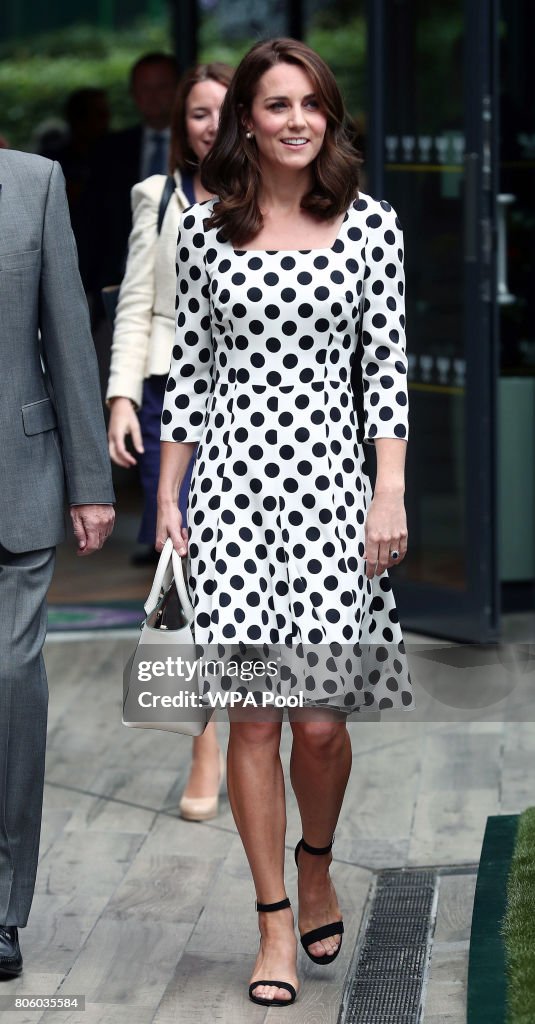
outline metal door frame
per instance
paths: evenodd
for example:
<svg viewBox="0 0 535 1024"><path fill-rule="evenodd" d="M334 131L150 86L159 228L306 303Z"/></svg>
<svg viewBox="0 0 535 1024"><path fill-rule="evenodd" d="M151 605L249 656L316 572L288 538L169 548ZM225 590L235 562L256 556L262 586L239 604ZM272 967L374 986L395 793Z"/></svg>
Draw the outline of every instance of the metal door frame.
<svg viewBox="0 0 535 1024"><path fill-rule="evenodd" d="M464 206L464 326L466 362L466 480L465 485L467 540L465 552L467 587L465 592L399 580L396 584L395 569L390 572L403 626L414 631L461 641L486 642L498 638L500 627L500 594L497 525L497 455L498 321L496 295L496 214L498 130L498 0L465 0L465 42L463 95L465 147ZM391 0L368 0L369 131L367 158L371 194L383 199L384 175L385 32ZM410 349L410 327L408 323L408 345Z"/></svg>

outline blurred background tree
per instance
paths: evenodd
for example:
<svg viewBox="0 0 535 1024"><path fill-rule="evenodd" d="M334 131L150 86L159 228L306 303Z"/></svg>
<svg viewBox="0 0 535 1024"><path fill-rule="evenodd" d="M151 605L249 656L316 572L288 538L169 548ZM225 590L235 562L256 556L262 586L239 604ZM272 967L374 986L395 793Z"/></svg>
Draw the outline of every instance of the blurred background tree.
<svg viewBox="0 0 535 1024"><path fill-rule="evenodd" d="M0 37L6 40L0 48L0 133L7 136L12 147L27 150L35 146L35 129L50 119L61 119L66 96L75 89L97 85L108 92L113 117L112 129L117 130L135 121L136 117L128 92L128 72L137 57L150 50L173 51L170 15L165 0L83 0L74 9L63 4L37 5L20 0L4 0L0 13ZM365 57L366 35L362 0L308 0L306 7L306 41L322 55L334 70L352 116L362 115L365 105ZM253 8L246 0L202 0L199 6L199 60L222 60L235 65L254 40L284 31L285 0L263 0Z"/></svg>
<svg viewBox="0 0 535 1024"><path fill-rule="evenodd" d="M170 50L169 30L165 19L153 19L149 22L142 20L127 29L116 30L87 25L77 25L24 38L3 46L0 51L0 132L6 134L13 148L29 149L36 126L53 117L61 117L66 96L75 89L88 86L98 86L107 90L113 115L112 128L119 129L135 121L136 116L128 91L128 78L130 67L141 54L150 50Z"/></svg>

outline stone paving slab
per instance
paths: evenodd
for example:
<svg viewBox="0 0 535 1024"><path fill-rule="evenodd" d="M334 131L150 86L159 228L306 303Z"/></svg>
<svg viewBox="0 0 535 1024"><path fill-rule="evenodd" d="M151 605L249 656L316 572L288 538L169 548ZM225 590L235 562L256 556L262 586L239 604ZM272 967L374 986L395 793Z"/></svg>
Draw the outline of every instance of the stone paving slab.
<svg viewBox="0 0 535 1024"><path fill-rule="evenodd" d="M1 994L24 986L26 992L85 991L88 1008L82 1013L2 1014L2 1024L57 1020L65 1024L142 1024L154 1020L160 1024L236 1024L270 1019L277 1011L254 1006L247 998L248 981L259 943L252 882L225 793L218 818L200 825L179 820L176 808L187 775L191 744L189 737L124 728L120 721L121 672L131 641L99 636L87 640L51 643L45 648L50 690L50 723L40 864L36 893L28 927L20 932L26 967L22 978L2 985ZM383 868L442 865L435 940L423 1024L464 1024L467 958L475 873L487 815L523 809L532 796L527 780L535 746L535 725L524 722L431 723L386 721L352 722L353 769L335 841L333 874L346 924L342 954L328 971L314 965L299 951L301 991L291 1019L336 1023L345 976L352 957L373 872ZM288 798L287 885L296 912L296 880L292 849L300 835L299 814L287 771L292 731L285 725L281 747ZM448 874L456 865L468 865L464 873ZM223 743L229 727L218 724Z"/></svg>

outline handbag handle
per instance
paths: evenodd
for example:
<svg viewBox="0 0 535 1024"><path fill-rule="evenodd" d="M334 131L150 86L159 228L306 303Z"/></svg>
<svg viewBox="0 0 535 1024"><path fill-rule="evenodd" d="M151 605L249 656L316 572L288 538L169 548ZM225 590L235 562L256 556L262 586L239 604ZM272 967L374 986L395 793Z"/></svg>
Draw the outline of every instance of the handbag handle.
<svg viewBox="0 0 535 1024"><path fill-rule="evenodd" d="M180 556L173 547L172 554L172 562L175 582L179 598L183 609L189 622L192 623L194 619L194 611L193 606L190 600L186 585L184 572L185 556Z"/></svg>
<svg viewBox="0 0 535 1024"><path fill-rule="evenodd" d="M161 590L170 583L169 575L168 571L173 547L170 536L166 541L160 555L153 582L149 595L144 605L144 609L147 615L151 613L157 605L160 595Z"/></svg>
<svg viewBox="0 0 535 1024"><path fill-rule="evenodd" d="M194 611L186 587L183 566L183 559L173 547L173 541L168 537L162 550L155 574L154 581L147 599L144 605L144 609L147 615L153 611L159 601L161 590L167 588L171 583L173 576L176 584L178 595L184 611L189 621L194 619Z"/></svg>

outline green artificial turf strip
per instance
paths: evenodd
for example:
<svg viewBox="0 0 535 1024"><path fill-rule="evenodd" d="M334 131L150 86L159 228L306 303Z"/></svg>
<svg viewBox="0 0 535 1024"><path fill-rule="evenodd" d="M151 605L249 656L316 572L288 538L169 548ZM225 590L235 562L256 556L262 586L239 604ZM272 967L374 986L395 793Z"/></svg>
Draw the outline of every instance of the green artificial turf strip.
<svg viewBox="0 0 535 1024"><path fill-rule="evenodd" d="M490 816L487 821L476 885L472 922L469 956L467 1006L467 1024L504 1024L506 1008L506 979L504 942L500 932L506 910L507 880L514 849L518 820L518 815Z"/></svg>
<svg viewBox="0 0 535 1024"><path fill-rule="evenodd" d="M532 1024L535 1020L535 808L528 808L519 818L517 836L507 884L507 908L502 927L502 934L504 942L507 977L507 1024Z"/></svg>

